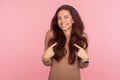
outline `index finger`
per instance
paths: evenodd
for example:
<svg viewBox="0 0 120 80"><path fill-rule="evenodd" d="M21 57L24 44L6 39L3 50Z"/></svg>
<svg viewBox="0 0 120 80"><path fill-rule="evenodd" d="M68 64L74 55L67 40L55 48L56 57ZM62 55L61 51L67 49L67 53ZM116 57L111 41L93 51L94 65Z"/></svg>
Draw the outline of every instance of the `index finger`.
<svg viewBox="0 0 120 80"><path fill-rule="evenodd" d="M49 47L52 48L57 45L57 42L56 42Z"/></svg>
<svg viewBox="0 0 120 80"><path fill-rule="evenodd" d="M79 49L81 49L81 47L79 45L75 44L73 45Z"/></svg>

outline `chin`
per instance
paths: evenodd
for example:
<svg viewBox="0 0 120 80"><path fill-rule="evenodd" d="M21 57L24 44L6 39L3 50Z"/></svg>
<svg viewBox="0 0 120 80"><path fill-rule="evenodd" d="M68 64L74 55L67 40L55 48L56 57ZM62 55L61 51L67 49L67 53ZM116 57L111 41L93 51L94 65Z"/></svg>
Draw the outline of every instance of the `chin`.
<svg viewBox="0 0 120 80"><path fill-rule="evenodd" d="M70 28L66 28L68 29L61 29L64 31L68 31L72 29Z"/></svg>

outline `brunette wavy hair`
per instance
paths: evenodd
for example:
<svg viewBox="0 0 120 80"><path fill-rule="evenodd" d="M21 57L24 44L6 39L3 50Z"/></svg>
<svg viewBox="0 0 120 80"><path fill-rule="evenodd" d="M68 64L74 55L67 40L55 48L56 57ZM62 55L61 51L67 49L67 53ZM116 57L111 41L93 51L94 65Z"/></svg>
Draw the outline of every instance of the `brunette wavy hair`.
<svg viewBox="0 0 120 80"><path fill-rule="evenodd" d="M50 46L54 43L57 42L57 44L54 48L53 50L54 50L55 55L53 57L55 60L59 62L62 58L66 55L67 51L65 48L66 40L66 38L63 32L59 26L58 23L58 12L61 10L68 10L72 16L72 17L74 21L73 26L72 24L71 38L70 36L69 47L69 57L68 61L70 64L74 64L76 58L76 54L74 54L78 51L78 47L77 49L73 44L75 43L85 49L87 49L88 45L88 43L86 37L82 36L84 32L84 25L76 9L73 7L69 5L63 5L59 7L56 12L51 22L51 30L53 31L54 37L51 38L48 43L48 46Z"/></svg>

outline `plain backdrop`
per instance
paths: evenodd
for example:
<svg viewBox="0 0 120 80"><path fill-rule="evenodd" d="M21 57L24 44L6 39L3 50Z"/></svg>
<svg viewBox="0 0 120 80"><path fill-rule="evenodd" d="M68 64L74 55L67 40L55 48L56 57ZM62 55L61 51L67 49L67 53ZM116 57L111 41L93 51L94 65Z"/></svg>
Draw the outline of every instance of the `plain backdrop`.
<svg viewBox="0 0 120 80"><path fill-rule="evenodd" d="M120 80L120 26L120 0L0 0L0 80L47 80L49 73L49 69L51 68L44 65L43 64L41 60L41 55L43 54L44 50L44 41L45 35L47 31L50 27L50 22L55 12L58 7L64 4L68 4L71 5L77 9L84 23L85 27L85 32L87 32L89 37L89 47L88 47L90 59L90 64L89 68L81 69L81 74L82 80Z"/></svg>

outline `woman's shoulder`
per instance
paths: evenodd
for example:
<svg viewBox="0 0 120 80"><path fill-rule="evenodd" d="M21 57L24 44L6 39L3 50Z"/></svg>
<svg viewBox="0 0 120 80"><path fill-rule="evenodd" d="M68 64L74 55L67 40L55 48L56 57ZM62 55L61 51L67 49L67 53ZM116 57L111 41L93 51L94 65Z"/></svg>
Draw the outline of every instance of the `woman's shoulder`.
<svg viewBox="0 0 120 80"><path fill-rule="evenodd" d="M49 36L49 38L53 37L53 35L54 35L52 30L48 30L46 34L46 36Z"/></svg>
<svg viewBox="0 0 120 80"><path fill-rule="evenodd" d="M85 32L83 32L82 36L86 38L87 42L89 42L88 34Z"/></svg>
<svg viewBox="0 0 120 80"><path fill-rule="evenodd" d="M88 38L88 34L85 32L83 32L82 36Z"/></svg>

